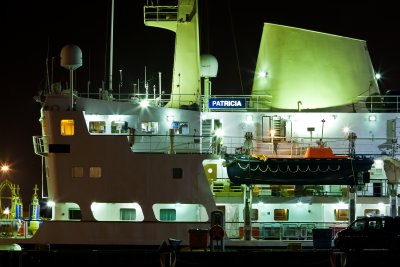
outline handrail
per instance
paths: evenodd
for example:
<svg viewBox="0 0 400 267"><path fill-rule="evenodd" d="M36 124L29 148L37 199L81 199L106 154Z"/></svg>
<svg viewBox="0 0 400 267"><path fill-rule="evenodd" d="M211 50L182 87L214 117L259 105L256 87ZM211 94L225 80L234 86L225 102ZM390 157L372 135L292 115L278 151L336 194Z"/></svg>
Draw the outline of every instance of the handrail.
<svg viewBox="0 0 400 267"><path fill-rule="evenodd" d="M219 112L241 112L244 110L251 112L264 112L273 110L278 111L271 106L274 98L270 95L213 95L206 97L203 95L195 95L198 100L198 104L191 101L184 101L185 97L183 96L193 96L193 94L164 94L160 95L156 94L132 93L123 93L116 95L110 95L106 90L101 90L96 93L78 93L79 97L84 97L107 100L113 101L128 102L134 104L138 104L145 101L151 106L163 107L168 104L174 104L171 106L178 106L185 109L191 109L200 111ZM332 107L331 111L340 112L363 112L370 113L393 112L400 112L400 96L375 96L373 97L363 96L355 98L354 102L342 107ZM246 104L245 109L230 108L219 108L208 108L208 99L217 98L244 99ZM321 112L321 110L294 109L292 110L283 110L281 111L302 112ZM329 110L329 107L323 110Z"/></svg>

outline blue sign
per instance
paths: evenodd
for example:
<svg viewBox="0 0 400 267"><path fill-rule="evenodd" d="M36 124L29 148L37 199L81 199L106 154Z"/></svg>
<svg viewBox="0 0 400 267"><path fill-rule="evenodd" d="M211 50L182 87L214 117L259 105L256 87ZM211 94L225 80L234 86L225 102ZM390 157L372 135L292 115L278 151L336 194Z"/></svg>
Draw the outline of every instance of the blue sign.
<svg viewBox="0 0 400 267"><path fill-rule="evenodd" d="M217 109L230 109L245 108L246 102L244 98L210 98L208 104L208 106L211 110L212 108Z"/></svg>

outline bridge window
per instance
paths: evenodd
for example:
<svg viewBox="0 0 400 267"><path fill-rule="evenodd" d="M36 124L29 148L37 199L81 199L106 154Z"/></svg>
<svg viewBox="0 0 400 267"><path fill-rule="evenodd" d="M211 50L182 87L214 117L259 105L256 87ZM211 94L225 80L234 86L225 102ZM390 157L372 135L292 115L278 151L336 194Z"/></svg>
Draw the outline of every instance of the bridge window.
<svg viewBox="0 0 400 267"><path fill-rule="evenodd" d="M112 121L111 124L111 133L128 133L128 122L124 121Z"/></svg>
<svg viewBox="0 0 400 267"><path fill-rule="evenodd" d="M186 122L173 121L171 125L171 128L174 129L174 133L178 135L185 135L189 134L189 124L190 123Z"/></svg>
<svg viewBox="0 0 400 267"><path fill-rule="evenodd" d="M142 122L141 125L141 131L142 133L153 134L158 134L158 122Z"/></svg>
<svg viewBox="0 0 400 267"><path fill-rule="evenodd" d="M89 124L89 132L92 133L105 133L106 131L106 122L104 121L90 121Z"/></svg>

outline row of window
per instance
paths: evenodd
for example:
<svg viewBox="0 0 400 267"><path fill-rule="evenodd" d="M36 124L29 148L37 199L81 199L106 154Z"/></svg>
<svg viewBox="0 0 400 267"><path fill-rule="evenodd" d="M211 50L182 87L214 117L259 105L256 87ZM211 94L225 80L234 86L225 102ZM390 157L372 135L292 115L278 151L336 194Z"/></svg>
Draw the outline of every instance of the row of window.
<svg viewBox="0 0 400 267"><path fill-rule="evenodd" d="M148 121L143 123L142 121L140 129L142 134L159 134L159 123L152 121ZM128 121L111 121L111 133L117 133L128 134L129 132ZM185 122L173 121L171 124L170 128L174 129L174 133L178 135L185 135L189 134L189 123ZM106 133L106 121L89 121L89 133ZM70 136L74 135L74 120L61 120L61 135L66 136Z"/></svg>
<svg viewBox="0 0 400 267"><path fill-rule="evenodd" d="M289 219L289 209L274 209L274 220L277 221L288 221ZM349 220L349 210L347 209L335 209L335 220L340 221L345 221ZM365 209L364 211L364 215L367 216L376 215L380 214L380 213L379 209ZM258 209L252 209L251 212L251 220L254 221L258 221Z"/></svg>
<svg viewBox="0 0 400 267"><path fill-rule="evenodd" d="M101 167L90 167L89 170L89 177L92 178L101 178L102 175L102 171ZM84 168L82 167L73 167L72 170L72 177L75 178L80 178L84 177Z"/></svg>
<svg viewBox="0 0 400 267"><path fill-rule="evenodd" d="M136 221L137 217L135 208L120 208L119 213L119 219L122 221ZM176 210L174 209L160 209L160 220L163 221L176 221ZM80 209L76 208L70 208L68 211L69 219L72 220L80 220L82 219L82 215Z"/></svg>
<svg viewBox="0 0 400 267"><path fill-rule="evenodd" d="M142 134L159 134L159 122L147 121L149 122L142 122L140 129ZM179 122L175 121L171 123L170 129L174 129L174 133L177 134L185 135L189 134L189 122ZM124 121L111 121L111 133L129 133L128 122ZM89 133L106 133L106 121L90 121L89 124Z"/></svg>

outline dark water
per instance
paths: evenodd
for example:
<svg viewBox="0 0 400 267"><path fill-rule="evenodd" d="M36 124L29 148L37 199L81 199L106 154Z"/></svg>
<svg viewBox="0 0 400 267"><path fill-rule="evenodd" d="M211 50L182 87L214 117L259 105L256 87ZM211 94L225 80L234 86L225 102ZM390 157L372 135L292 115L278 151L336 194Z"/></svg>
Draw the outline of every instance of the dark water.
<svg viewBox="0 0 400 267"><path fill-rule="evenodd" d="M73 246L68 248L56 248L24 249L21 251L0 251L0 267L40 267L67 266L71 267L82 266L108 266L112 267L117 266L158 266L165 267L204 266L297 266L295 267L308 266L387 266L398 259L397 254L394 252L383 250L375 250L344 253L330 249L270 249L248 250L231 250L227 249L223 252L219 251L190 250L189 248L180 248L178 252L162 251L155 249L143 248L145 249L103 248L98 249L80 248L73 249Z"/></svg>

